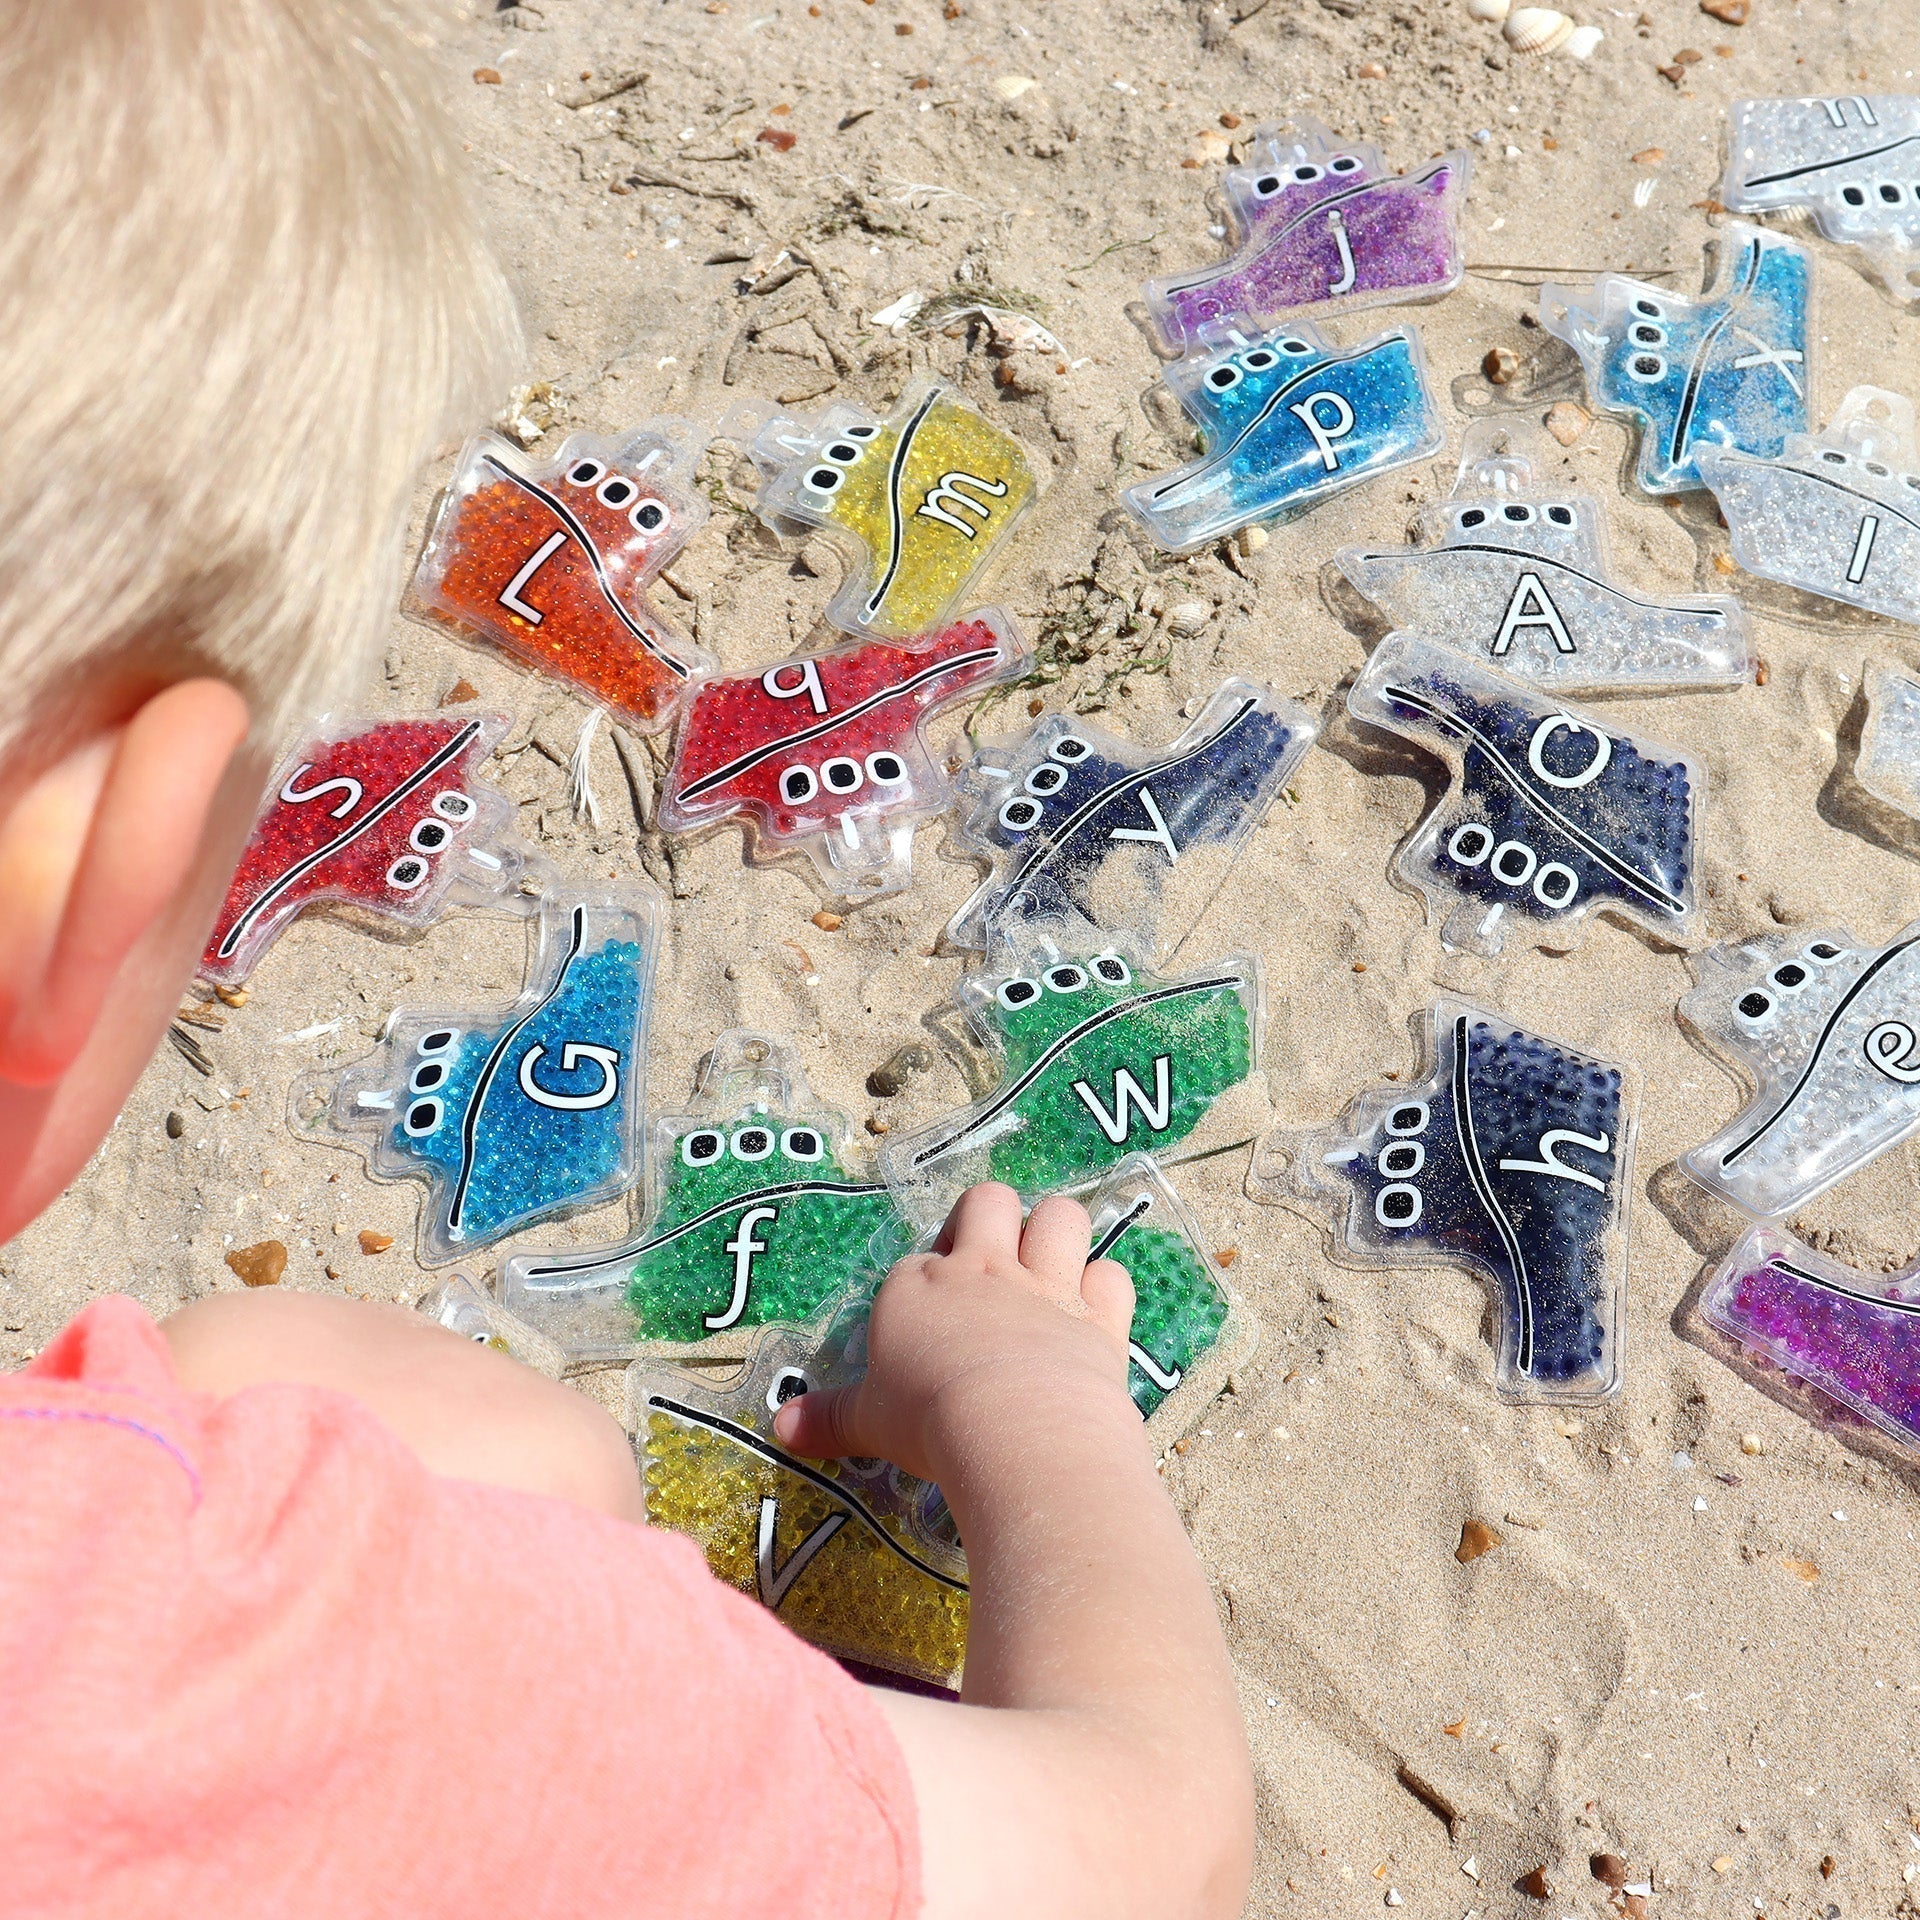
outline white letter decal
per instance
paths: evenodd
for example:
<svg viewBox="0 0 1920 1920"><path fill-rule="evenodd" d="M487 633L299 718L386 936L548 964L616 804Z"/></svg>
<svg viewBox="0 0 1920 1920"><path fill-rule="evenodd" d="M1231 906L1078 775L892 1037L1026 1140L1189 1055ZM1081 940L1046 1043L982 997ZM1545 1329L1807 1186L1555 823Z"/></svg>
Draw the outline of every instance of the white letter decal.
<svg viewBox="0 0 1920 1920"><path fill-rule="evenodd" d="M563 1073L577 1072L582 1059L591 1059L601 1067L601 1085L590 1094L558 1094L541 1087L534 1078L534 1069L546 1054L545 1046L536 1042L521 1058L517 1078L522 1091L537 1104L555 1110L592 1111L609 1105L618 1095L620 1084L618 1070L620 1054L612 1048L584 1043L568 1042L561 1047L560 1068Z"/></svg>
<svg viewBox="0 0 1920 1920"><path fill-rule="evenodd" d="M361 783L350 777L342 776L327 781L309 790L300 791L296 784L302 776L312 771L311 763L303 763L290 775L280 791L279 797L284 803L303 804L320 798L328 793L339 792L346 796L339 804L329 810L329 818L342 819L359 804L364 791Z"/></svg>
<svg viewBox="0 0 1920 1920"><path fill-rule="evenodd" d="M759 1597L768 1608L777 1610L801 1572L849 1519L845 1511L835 1512L821 1521L796 1548L783 1567L776 1571L774 1564L775 1536L779 1502L774 1496L762 1496L759 1513L756 1562Z"/></svg>
<svg viewBox="0 0 1920 1920"><path fill-rule="evenodd" d="M1152 842L1163 847L1170 865L1177 862L1178 850L1162 814L1148 787L1142 786L1137 797L1151 824L1149 828L1116 827L1110 830L1109 839Z"/></svg>
<svg viewBox="0 0 1920 1920"><path fill-rule="evenodd" d="M762 685L767 694L777 699L793 699L805 693L815 714L827 714L828 704L821 686L816 662L811 659L797 662L782 662L767 670L762 677ZM798 668L799 680L792 686L781 684L780 674L788 667Z"/></svg>
<svg viewBox="0 0 1920 1920"><path fill-rule="evenodd" d="M1582 1184L1604 1193L1606 1183L1589 1173L1567 1165L1558 1159L1556 1150L1562 1143L1579 1145L1603 1154L1611 1152L1610 1136L1603 1134L1590 1136L1571 1129L1552 1129L1540 1136L1537 1161L1505 1157L1496 1163L1501 1170L1527 1171Z"/></svg>
<svg viewBox="0 0 1920 1920"><path fill-rule="evenodd" d="M745 1310L750 1289L754 1255L768 1251L766 1243L756 1237L754 1229L762 1221L772 1222L778 1218L778 1208L770 1206L758 1206L747 1209L740 1217L735 1236L726 1242L724 1250L734 1256L732 1292L727 1308L718 1316L703 1316L703 1324L710 1331L721 1331L735 1324Z"/></svg>
<svg viewBox="0 0 1920 1920"><path fill-rule="evenodd" d="M1131 1124L1131 1110L1136 1107L1152 1132L1165 1131L1170 1123L1170 1056L1162 1054L1154 1058L1155 1093L1150 1099L1129 1068L1121 1068L1115 1071L1112 1109L1105 1108L1088 1082L1074 1081L1073 1088L1110 1142L1118 1146L1127 1140Z"/></svg>
<svg viewBox="0 0 1920 1920"><path fill-rule="evenodd" d="M1494 658L1507 655L1516 632L1522 628L1541 627L1551 632L1557 652L1571 655L1577 651L1554 602L1535 573L1526 572L1520 576L1491 651Z"/></svg>
<svg viewBox="0 0 1920 1920"><path fill-rule="evenodd" d="M1600 730L1564 712L1549 717L1536 728L1529 744L1528 761L1533 773L1548 785L1563 790L1579 789L1596 780L1611 760L1612 739ZM1556 775L1544 765L1543 750L1555 733L1562 730L1591 734L1596 744L1594 756L1586 768L1577 774L1569 776Z"/></svg>
<svg viewBox="0 0 1920 1920"><path fill-rule="evenodd" d="M1300 419L1315 442L1326 470L1330 472L1338 470L1339 460L1333 445L1354 431L1356 419L1352 408L1343 396L1328 390L1321 390L1310 395L1302 402L1292 405L1288 410ZM1320 421L1316 410L1323 402L1334 409L1333 423L1327 426Z"/></svg>
<svg viewBox="0 0 1920 1920"><path fill-rule="evenodd" d="M537 628L545 617L540 610L524 602L520 596L542 566L567 542L569 535L562 530L551 535L530 557L498 597L498 602Z"/></svg>

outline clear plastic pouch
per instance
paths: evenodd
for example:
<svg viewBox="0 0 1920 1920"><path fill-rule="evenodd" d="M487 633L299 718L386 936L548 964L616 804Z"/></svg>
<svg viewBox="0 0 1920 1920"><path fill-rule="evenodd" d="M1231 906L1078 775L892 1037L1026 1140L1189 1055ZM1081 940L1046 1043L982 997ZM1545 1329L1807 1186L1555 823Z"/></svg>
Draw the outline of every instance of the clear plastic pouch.
<svg viewBox="0 0 1920 1920"><path fill-rule="evenodd" d="M1735 449L1699 448L1695 463L1727 522L1733 555L1748 572L1912 624L1920 624L1920 442L1916 442L1914 405L1900 394L1862 385L1849 391L1825 432L1815 436L1789 435L1778 457L1765 460Z"/></svg>
<svg viewBox="0 0 1920 1920"><path fill-rule="evenodd" d="M849 1300L866 1300L913 1238L844 1116L818 1102L790 1046L769 1035L733 1028L716 1039L689 1107L652 1121L648 1202L643 1227L618 1247L516 1251L504 1264L502 1294L510 1312L539 1329L574 1361L600 1361L642 1354L737 1353L761 1329L780 1324L817 1334Z"/></svg>
<svg viewBox="0 0 1920 1920"><path fill-rule="evenodd" d="M1868 662L1863 681L1869 711L1861 735L1855 775L1863 787L1876 798L1915 819L1920 819L1920 680L1891 661Z"/></svg>
<svg viewBox="0 0 1920 1920"><path fill-rule="evenodd" d="M1636 1070L1537 1035L1465 1000L1443 995L1416 1025L1423 1061L1411 1081L1367 1088L1333 1127L1270 1134L1257 1148L1246 1186L1253 1197L1288 1206L1323 1226L1332 1258L1359 1267L1460 1266L1488 1282L1499 1319L1494 1384L1501 1397L1518 1402L1591 1403L1608 1397L1620 1383L1631 1173L1639 1094Z"/></svg>
<svg viewBox="0 0 1920 1920"><path fill-rule="evenodd" d="M333 906L400 930L419 931L454 905L474 905L512 893L527 870L529 854L512 830L517 811L504 794L479 776L511 723L501 713L451 711L377 719L324 716L277 767L200 962L200 977L226 987L241 983L292 919L310 908Z"/></svg>
<svg viewBox="0 0 1920 1920"><path fill-rule="evenodd" d="M1260 126L1244 163L1228 169L1222 182L1234 221L1230 253L1214 266L1149 280L1141 290L1161 338L1174 352L1190 346L1208 324L1239 313L1266 327L1301 309L1319 314L1439 298L1461 283L1463 264L1458 228L1473 164L1468 150L1454 150L1399 174L1389 170L1378 146L1339 138L1308 117L1289 127Z"/></svg>
<svg viewBox="0 0 1920 1920"><path fill-rule="evenodd" d="M691 700L661 792L658 821L670 832L690 832L740 814L748 821L753 852L764 859L804 853L833 893L853 900L909 886L915 822L946 807L954 789L925 742L926 723L937 711L1024 672L1032 657L1006 614L986 608L910 645L866 640L704 682Z"/></svg>
<svg viewBox="0 0 1920 1920"><path fill-rule="evenodd" d="M1780 452L1788 435L1805 432L1809 416L1811 262L1807 250L1789 237L1735 222L1720 233L1717 275L1707 293L1695 298L1618 273L1601 274L1589 289L1546 283L1540 290L1541 324L1579 354L1594 405L1638 422L1640 434L1638 484L1654 495L1686 491L1705 485L1693 456L1701 446L1726 445L1768 459Z"/></svg>
<svg viewBox="0 0 1920 1920"><path fill-rule="evenodd" d="M513 658L573 687L638 733L669 726L691 686L716 663L663 620L644 589L705 523L709 507L692 480L705 441L691 422L663 417L622 438L571 435L551 461L531 460L502 438L484 434L467 445L435 510L407 604L415 616L484 640Z"/></svg>
<svg viewBox="0 0 1920 1920"><path fill-rule="evenodd" d="M1263 1121L1267 1102L1258 1063L1263 1013L1256 961L1233 955L1174 978L1158 976L1119 942L1097 950L1057 928L1029 930L1009 958L962 979L956 997L954 1030L943 1036L961 1049L972 1083L992 1088L959 1112L886 1143L882 1166L904 1212L923 1230L939 1222L963 1189L983 1180L1005 1181L1028 1202L1050 1191L1079 1191L1096 1184L1130 1154L1145 1152L1165 1166L1250 1136Z"/></svg>
<svg viewBox="0 0 1920 1920"><path fill-rule="evenodd" d="M341 1144L362 1147L376 1177L424 1181L431 1196L421 1215L419 1258L430 1266L468 1255L522 1228L618 1196L639 1179L646 1029L661 910L658 893L641 882L595 894L559 893L542 900L537 952L524 993L505 1009L477 1011L401 1007L389 1018L380 1048L344 1069L306 1074L294 1083L290 1119L297 1134L328 1127Z"/></svg>
<svg viewBox="0 0 1920 1920"><path fill-rule="evenodd" d="M958 606L977 598L987 568L1038 492L1037 470L1021 443L942 382L924 378L911 384L892 416L883 421L851 402L837 402L810 419L751 404L738 405L722 422L722 434L747 443L762 474L758 510L778 532L817 527L847 555L848 575L826 613L843 631L908 641L943 627Z"/></svg>
<svg viewBox="0 0 1920 1920"><path fill-rule="evenodd" d="M1539 483L1531 461L1509 450L1506 432L1479 424L1470 429L1452 496L1420 511L1420 544L1410 547L1349 547L1336 558L1346 577L1400 629L1517 676L1565 692L1733 687L1752 679L1747 617L1736 598L1715 594L1659 599L1619 584L1613 575L1604 508L1592 495Z"/></svg>
<svg viewBox="0 0 1920 1920"><path fill-rule="evenodd" d="M1920 95L1877 95L1739 99L1729 109L1727 165L1715 197L1734 212L1810 212L1825 238L1858 247L1895 297L1913 303L1920 295Z"/></svg>
<svg viewBox="0 0 1920 1920"><path fill-rule="evenodd" d="M864 1308L851 1310L822 1340L783 1330L764 1335L734 1382L716 1387L683 1370L638 1364L627 1375L627 1422L640 1451L648 1520L698 1540L716 1577L757 1599L801 1637L841 1659L956 1690L965 1660L968 1617L967 1567L939 1490L878 1460L814 1461L792 1456L772 1438L772 1417L788 1397L850 1382L864 1370Z"/></svg>
<svg viewBox="0 0 1920 1920"><path fill-rule="evenodd" d="M1758 1219L1784 1217L1920 1128L1920 921L1878 949L1861 943L1844 927L1767 933L1715 946L1695 960L1698 984L1679 1001L1679 1017L1752 1091L1742 1112L1717 1134L1683 1156L1681 1164L1701 1184Z"/></svg>
<svg viewBox="0 0 1920 1920"><path fill-rule="evenodd" d="M1394 635L1378 648L1348 695L1354 717L1407 737L1446 761L1454 777L1446 795L1401 846L1390 871L1444 916L1441 940L1455 950L1498 953L1511 934L1533 945L1565 950L1579 943L1590 915L1603 911L1684 945L1697 923L1694 866L1706 772L1692 756L1556 700L1531 685L1415 635Z"/></svg>
<svg viewBox="0 0 1920 1920"><path fill-rule="evenodd" d="M954 918L946 931L955 944L992 953L1032 923L1058 923L1094 934L1125 935L1142 952L1163 960L1176 950L1218 892L1251 831L1260 823L1319 732L1318 723L1303 708L1252 682L1231 677L1216 690L1185 729L1162 747L1141 747L1076 716L1049 713L1023 735L984 746L958 779L967 809L954 838L957 849L988 861L991 874Z"/></svg>
<svg viewBox="0 0 1920 1920"><path fill-rule="evenodd" d="M1333 494L1430 455L1444 445L1445 429L1431 390L1418 333L1399 327L1348 349L1337 348L1304 322L1262 332L1251 320L1216 321L1182 359L1164 367L1161 378L1199 428L1205 451L1198 459L1124 489L1122 499L1158 545L1172 552L1189 552L1251 523L1301 514Z"/></svg>

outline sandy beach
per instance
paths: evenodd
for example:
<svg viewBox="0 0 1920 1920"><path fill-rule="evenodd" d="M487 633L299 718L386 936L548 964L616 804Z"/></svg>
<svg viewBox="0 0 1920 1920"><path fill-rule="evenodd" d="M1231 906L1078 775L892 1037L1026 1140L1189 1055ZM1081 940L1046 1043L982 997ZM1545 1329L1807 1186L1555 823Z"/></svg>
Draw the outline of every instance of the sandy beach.
<svg viewBox="0 0 1920 1920"><path fill-rule="evenodd" d="M914 376L935 371L1024 442L1048 482L987 588L1036 649L1038 677L975 721L983 738L1027 725L1030 702L1158 743L1233 672L1303 704L1324 729L1180 956L1259 955L1272 1122L1323 1126L1362 1088L1417 1065L1409 1025L1443 989L1643 1075L1620 1392L1596 1409L1513 1407L1495 1397L1488 1297L1464 1271L1343 1268L1304 1218L1247 1197L1244 1148L1174 1174L1260 1325L1260 1347L1165 1469L1217 1591L1255 1749L1262 1834L1253 1915L1594 1915L1628 1906L1588 1865L1610 1853L1655 1916L1882 1916L1920 1911L1920 1660L1912 1601L1920 1472L1847 1423L1810 1419L1728 1366L1693 1303L1745 1223L1676 1167L1745 1097L1675 1022L1688 954L1601 918L1572 953L1451 954L1387 865L1439 789L1435 765L1348 719L1345 693L1386 629L1330 564L1350 544L1401 545L1418 510L1449 493L1468 425L1495 419L1545 482L1601 497L1620 578L1646 594L1735 593L1749 613L1763 684L1593 704L1696 756L1707 771L1697 941L1839 926L1876 945L1920 914L1920 829L1864 802L1853 775L1869 658L1920 668L1920 632L1737 572L1709 497L1640 493L1621 420L1602 414L1565 446L1542 425L1554 403L1587 399L1573 353L1539 327L1539 285L1625 268L1689 295L1706 283L1728 102L1743 94L1913 91L1920 27L1910 0L1757 0L1737 27L1684 0L1572 9L1606 36L1588 60L1519 54L1456 0L542 0L536 5L420 13L524 312L531 354L508 418L534 453L676 413L710 426L746 398L804 410L844 396L884 413ZM84 1177L0 1258L0 1367L20 1364L91 1297L123 1290L159 1313L236 1281L224 1254L272 1238L289 1249L284 1285L411 1302L438 1280L413 1257L421 1191L287 1125L296 1076L368 1052L395 1005L486 1006L519 990L526 929L512 914L459 913L405 942L309 915L272 947L239 1008L190 996L210 1074L164 1047ZM1193 451L1131 306L1142 281L1218 258L1218 177L1261 125L1307 113L1405 166L1463 144L1474 154L1462 285L1442 302L1329 322L1343 340L1414 322L1446 417L1446 449L1251 541L1173 559L1148 545L1118 495ZM737 1025L789 1036L818 1092L873 1137L927 1123L971 1096L945 1059L884 1100L865 1081L948 1000L968 961L938 938L979 877L923 826L911 889L819 925L826 899L801 869L745 864L737 825L677 842L652 824L668 742L599 729L589 751L597 820L576 814L568 770L589 708L562 687L398 614L364 714L431 711L461 679L515 721L492 766L531 845L583 884L644 872L670 897L647 1066L651 1108L681 1105L716 1034ZM781 544L755 517L744 449L716 441L700 467L712 518L652 590L660 610L734 671L835 642L821 615L841 576L822 542ZM1785 226L1813 249L1811 413L1818 424L1862 381L1920 396L1920 326L1837 247ZM1792 1232L1873 1272L1920 1257L1920 1147L1893 1151L1792 1218ZM631 1222L625 1201L568 1222L552 1242L605 1243ZM417 529L453 465L453 446L419 487ZM1500 1536L1478 1559L1455 1557L1469 1521ZM1483 363L1502 347L1515 377L1491 385ZM618 1406L613 1373L580 1383ZM957 714L936 735L964 758Z"/></svg>

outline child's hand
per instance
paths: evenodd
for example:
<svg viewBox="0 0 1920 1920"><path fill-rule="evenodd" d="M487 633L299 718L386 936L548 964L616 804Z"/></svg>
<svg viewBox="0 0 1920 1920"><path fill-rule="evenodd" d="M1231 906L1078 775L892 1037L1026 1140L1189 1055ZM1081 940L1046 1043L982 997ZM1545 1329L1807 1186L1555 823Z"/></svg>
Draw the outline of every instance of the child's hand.
<svg viewBox="0 0 1920 1920"><path fill-rule="evenodd" d="M958 1200L933 1252L909 1256L894 1266L876 1298L869 1329L869 1372L856 1386L807 1394L781 1408L774 1422L776 1437L798 1453L819 1457L880 1457L924 1478L942 1479L960 1446L985 1423L1020 1420L1023 1405L1084 1395L1127 1403L1127 1346L1135 1294L1126 1271L1113 1260L1087 1261L1091 1232L1087 1211L1069 1198L1043 1198L1022 1228L1020 1200L1011 1187L990 1183L973 1187Z"/></svg>

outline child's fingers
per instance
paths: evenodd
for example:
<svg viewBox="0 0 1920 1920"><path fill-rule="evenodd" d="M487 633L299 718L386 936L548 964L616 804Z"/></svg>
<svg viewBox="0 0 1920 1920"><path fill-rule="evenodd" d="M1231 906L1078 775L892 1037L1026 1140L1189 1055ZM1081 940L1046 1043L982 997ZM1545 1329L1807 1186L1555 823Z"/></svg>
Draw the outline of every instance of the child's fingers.
<svg viewBox="0 0 1920 1920"><path fill-rule="evenodd" d="M1112 1259L1099 1259L1086 1265L1080 1284L1080 1292L1089 1316L1124 1349L1128 1343L1135 1304L1135 1290L1127 1269Z"/></svg>
<svg viewBox="0 0 1920 1920"><path fill-rule="evenodd" d="M807 1458L834 1459L865 1456L871 1450L861 1444L857 1429L857 1386L816 1390L787 1401L775 1414L773 1424L774 1437L792 1452Z"/></svg>
<svg viewBox="0 0 1920 1920"><path fill-rule="evenodd" d="M1020 1236L1021 1208L1018 1195L1009 1185L986 1181L966 1190L954 1204L936 1247L940 1253L967 1254L984 1259L1017 1257Z"/></svg>
<svg viewBox="0 0 1920 1920"><path fill-rule="evenodd" d="M1085 1208L1070 1198L1055 1195L1043 1198L1034 1207L1020 1239L1019 1256L1022 1265L1040 1279L1049 1295L1062 1305L1075 1305L1091 1239L1091 1223Z"/></svg>

